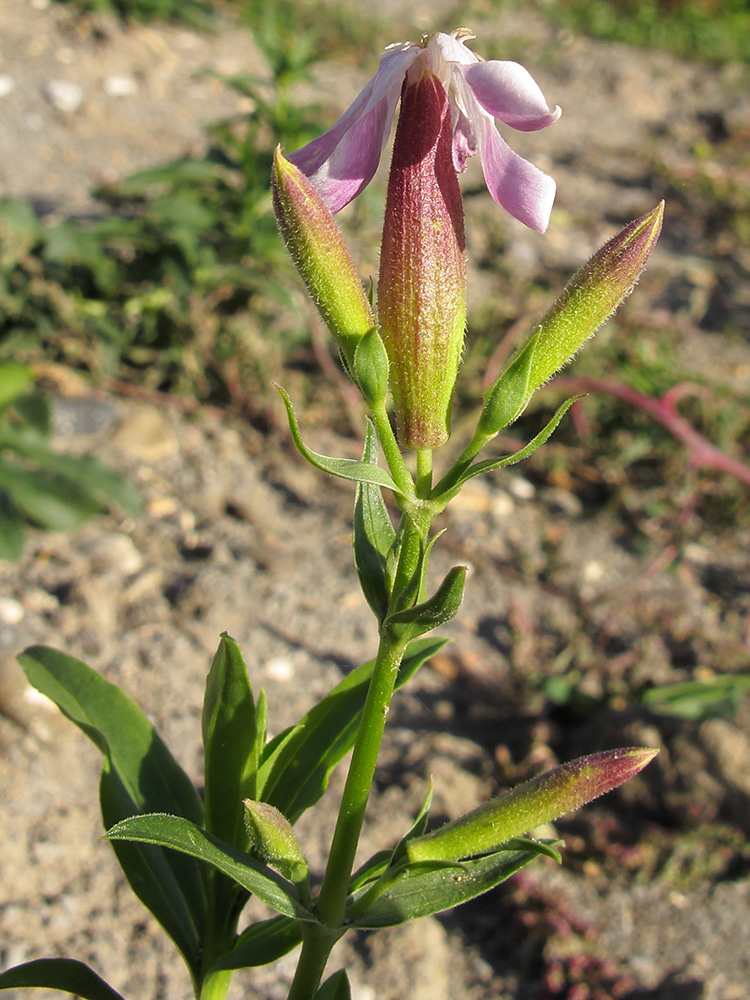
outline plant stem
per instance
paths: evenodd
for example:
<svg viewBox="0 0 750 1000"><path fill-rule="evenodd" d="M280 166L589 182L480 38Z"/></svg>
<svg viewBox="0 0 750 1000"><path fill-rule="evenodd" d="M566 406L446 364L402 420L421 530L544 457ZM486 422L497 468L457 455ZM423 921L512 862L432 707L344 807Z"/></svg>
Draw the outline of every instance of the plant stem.
<svg viewBox="0 0 750 1000"><path fill-rule="evenodd" d="M313 1000L323 974L332 948L344 931L331 931L318 924L304 923L302 927L303 944L295 974L286 1000Z"/></svg>
<svg viewBox="0 0 750 1000"><path fill-rule="evenodd" d="M417 451L417 495L421 498L429 498L430 493L432 486L433 462L433 454L431 449L421 449Z"/></svg>
<svg viewBox="0 0 750 1000"><path fill-rule="evenodd" d="M199 1000L225 1000L231 982L233 970L221 970L208 975L201 985L199 996Z"/></svg>
<svg viewBox="0 0 750 1000"><path fill-rule="evenodd" d="M384 403L370 411L386 461L394 481L405 496L411 498L415 497L414 483L404 461L384 405Z"/></svg>
<svg viewBox="0 0 750 1000"><path fill-rule="evenodd" d="M405 641L385 632L381 639L343 794L326 870L317 903L318 917L330 928L340 928L343 922L348 888L357 847L397 674L406 645Z"/></svg>

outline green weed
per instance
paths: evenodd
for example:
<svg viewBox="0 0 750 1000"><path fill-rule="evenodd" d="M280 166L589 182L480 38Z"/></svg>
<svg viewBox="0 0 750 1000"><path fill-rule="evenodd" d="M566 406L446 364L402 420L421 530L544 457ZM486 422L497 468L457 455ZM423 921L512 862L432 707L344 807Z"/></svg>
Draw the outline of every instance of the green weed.
<svg viewBox="0 0 750 1000"><path fill-rule="evenodd" d="M539 9L555 24L586 35L622 42L634 46L668 51L685 57L721 63L750 60L750 11L745 0L673 0L667 3L658 0L540 0Z"/></svg>

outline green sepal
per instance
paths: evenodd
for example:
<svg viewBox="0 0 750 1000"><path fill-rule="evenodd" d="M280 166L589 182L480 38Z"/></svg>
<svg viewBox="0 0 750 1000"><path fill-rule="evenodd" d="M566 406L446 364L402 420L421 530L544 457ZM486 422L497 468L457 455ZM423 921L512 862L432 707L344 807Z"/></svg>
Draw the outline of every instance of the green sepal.
<svg viewBox="0 0 750 1000"><path fill-rule="evenodd" d="M131 817L116 824L105 834L111 840L133 841L167 847L212 866L255 895L273 910L298 920L316 922L316 918L299 901L295 886L271 869L244 853L208 834L183 817L155 813Z"/></svg>
<svg viewBox="0 0 750 1000"><path fill-rule="evenodd" d="M191 782L136 704L123 692L79 660L47 647L32 646L18 657L30 684L55 702L61 711L89 737L105 757L100 784L100 805L105 829L132 815L166 809L202 825L204 809ZM135 893L158 920L179 948L196 982L200 974L201 950L207 924L206 881L204 869L193 860L155 848L129 844L113 845L120 865Z"/></svg>
<svg viewBox="0 0 750 1000"><path fill-rule="evenodd" d="M313 1000L351 1000L351 990L346 970L341 969L326 979L316 992Z"/></svg>
<svg viewBox="0 0 750 1000"><path fill-rule="evenodd" d="M371 483L359 482L357 488L354 511L353 548L355 565L364 597L380 622L385 617L388 604L388 590L386 580L387 559L396 535L379 486ZM378 458L377 437L372 423L368 418L361 462L377 466Z"/></svg>
<svg viewBox="0 0 750 1000"><path fill-rule="evenodd" d="M404 495L387 471L379 466L370 463L348 459L341 459L324 456L309 449L303 442L290 398L283 388L277 385L276 387L282 397L286 408L290 430L295 445L302 456L317 469L342 479L385 487L400 495Z"/></svg>
<svg viewBox="0 0 750 1000"><path fill-rule="evenodd" d="M266 745L259 769L257 797L274 805L293 825L303 812L318 801L326 789L332 770L353 746L374 665L372 660L350 673L296 724L278 735ZM396 682L396 688L403 686L429 658L440 650L447 640L425 639L410 644L403 659Z"/></svg>
<svg viewBox="0 0 750 1000"><path fill-rule="evenodd" d="M385 626L399 626L400 635L413 639L451 620L457 613L462 602L467 567L459 566L451 569L433 596L427 600L410 608L390 614L385 621Z"/></svg>
<svg viewBox="0 0 750 1000"><path fill-rule="evenodd" d="M539 335L535 335L484 395L484 405L477 427L478 432L489 440L519 417L526 407L533 391L529 389L530 375L534 353Z"/></svg>
<svg viewBox="0 0 750 1000"><path fill-rule="evenodd" d="M0 974L0 990L11 989L45 988L73 994L81 1000L125 1000L122 996L110 986L88 966L81 961L65 958L47 958L30 961L6 970Z"/></svg>
<svg viewBox="0 0 750 1000"><path fill-rule="evenodd" d="M492 889L542 854L549 854L544 843L531 842L524 850L501 850L477 859L451 863L430 862L411 865L394 872L391 880L363 912L357 914L351 922L353 926L365 929L374 929L401 924L417 918L441 912L466 902ZM346 912L357 912L357 893ZM360 894L370 892L370 887L366 885Z"/></svg>
<svg viewBox="0 0 750 1000"><path fill-rule="evenodd" d="M225 970L232 970L269 964L276 961L294 949L301 941L301 924L297 920L281 915L262 921L252 923L239 935L230 951L208 969L207 974Z"/></svg>
<svg viewBox="0 0 750 1000"><path fill-rule="evenodd" d="M387 396L389 381L389 361L385 346L377 328L372 328L359 340L354 353L353 369L354 379L359 388L364 400L371 409L383 404Z"/></svg>

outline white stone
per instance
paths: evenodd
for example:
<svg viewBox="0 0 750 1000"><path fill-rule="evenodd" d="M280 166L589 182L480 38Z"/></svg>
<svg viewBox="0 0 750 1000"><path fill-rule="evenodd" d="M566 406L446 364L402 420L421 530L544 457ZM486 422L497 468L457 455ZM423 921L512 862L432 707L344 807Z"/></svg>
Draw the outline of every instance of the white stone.
<svg viewBox="0 0 750 1000"><path fill-rule="evenodd" d="M15 82L11 76L7 74L0 74L0 98L7 96L15 89Z"/></svg>
<svg viewBox="0 0 750 1000"><path fill-rule="evenodd" d="M45 86L45 95L52 105L59 111L69 113L74 113L80 109L83 99L83 91L79 85L70 81L52 80Z"/></svg>
<svg viewBox="0 0 750 1000"><path fill-rule="evenodd" d="M264 668L264 672L266 676L274 680L282 682L287 682L293 679L295 675L295 667L291 660L285 657L275 657L267 662Z"/></svg>
<svg viewBox="0 0 750 1000"><path fill-rule="evenodd" d="M137 81L133 77L121 75L114 75L106 77L103 81L103 89L109 96L116 97L124 97L131 96L137 93L138 87Z"/></svg>
<svg viewBox="0 0 750 1000"><path fill-rule="evenodd" d="M10 597L2 597L0 600L0 621L6 625L13 625L17 624L23 619L25 612L21 603L15 599Z"/></svg>
<svg viewBox="0 0 750 1000"><path fill-rule="evenodd" d="M529 500L535 496L535 488L533 484L523 477L519 475L515 475L508 481L508 491L519 500Z"/></svg>

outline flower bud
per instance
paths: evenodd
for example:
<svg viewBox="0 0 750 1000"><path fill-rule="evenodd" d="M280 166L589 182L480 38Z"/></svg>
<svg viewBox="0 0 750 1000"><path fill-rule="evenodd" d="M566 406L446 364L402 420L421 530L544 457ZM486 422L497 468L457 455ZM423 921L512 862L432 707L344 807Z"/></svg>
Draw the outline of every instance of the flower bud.
<svg viewBox="0 0 750 1000"><path fill-rule="evenodd" d="M616 787L643 769L659 751L646 748L625 748L598 753L576 759L521 785L502 796L485 803L470 813L423 837L412 840L406 845L409 861L454 861L497 850L501 845L573 810Z"/></svg>
<svg viewBox="0 0 750 1000"><path fill-rule="evenodd" d="M250 841L260 857L267 863L276 868L287 878L296 883L303 881L308 877L309 868L306 860L299 846L290 824L279 810L268 803L247 799L243 800L245 824Z"/></svg>
<svg viewBox="0 0 750 1000"><path fill-rule="evenodd" d="M279 230L289 253L322 317L335 339L349 369L359 340L375 325L371 309L342 233L329 210L307 177L276 148L272 175L273 203Z"/></svg>
<svg viewBox="0 0 750 1000"><path fill-rule="evenodd" d="M655 209L632 222L603 246L573 277L532 334L535 344L529 370L529 395L568 362L614 311L631 291L645 266L661 232L664 206L663 200Z"/></svg>
<svg viewBox="0 0 750 1000"><path fill-rule="evenodd" d="M403 89L387 195L378 290L378 310L382 336L390 359L390 377L400 444L417 449L434 448L446 442L449 436L450 408L464 340L466 301L466 268L463 210L452 152L451 110L442 84L429 70L415 63L416 80L409 73Z"/></svg>

